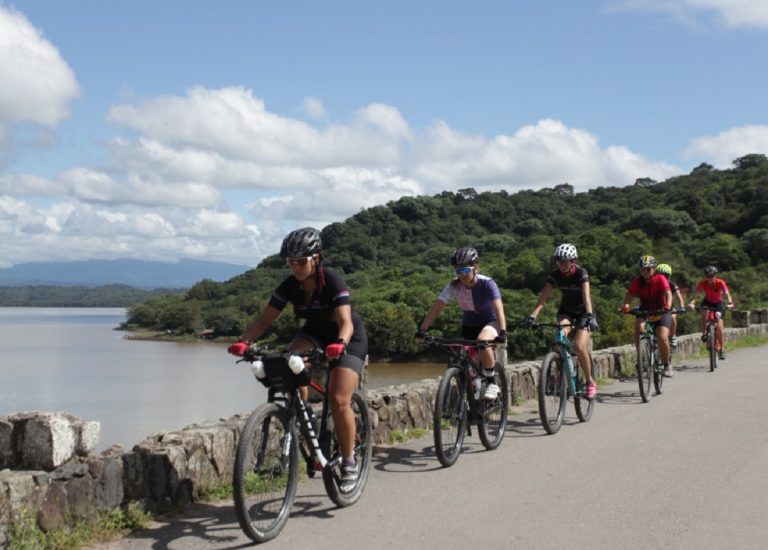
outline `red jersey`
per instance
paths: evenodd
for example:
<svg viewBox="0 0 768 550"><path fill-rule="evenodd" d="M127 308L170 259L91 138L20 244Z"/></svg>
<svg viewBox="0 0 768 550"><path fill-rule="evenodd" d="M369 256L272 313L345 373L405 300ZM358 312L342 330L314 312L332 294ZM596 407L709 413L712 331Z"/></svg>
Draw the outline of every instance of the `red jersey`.
<svg viewBox="0 0 768 550"><path fill-rule="evenodd" d="M628 293L632 296L640 298L640 305L641 309L652 310L657 310L668 309L672 305L667 303L667 297L666 292L670 290L669 282L665 276L661 274L654 274L648 283L642 276L635 277L628 288Z"/></svg>
<svg viewBox="0 0 768 550"><path fill-rule="evenodd" d="M712 304L720 304L723 300L723 293L729 292L727 285L724 280L715 277L712 283L710 283L708 278L702 279L695 288L695 292L704 292L706 301Z"/></svg>

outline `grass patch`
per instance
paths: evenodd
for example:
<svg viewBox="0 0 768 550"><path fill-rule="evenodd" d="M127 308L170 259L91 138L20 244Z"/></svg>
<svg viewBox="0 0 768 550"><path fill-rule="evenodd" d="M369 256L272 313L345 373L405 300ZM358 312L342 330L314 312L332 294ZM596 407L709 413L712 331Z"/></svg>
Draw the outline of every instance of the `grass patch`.
<svg viewBox="0 0 768 550"><path fill-rule="evenodd" d="M28 550L32 549L53 550L74 550L88 544L113 540L135 530L146 528L152 519L152 515L142 510L137 503L131 503L124 509L118 509L102 514L92 521L79 520L72 525L64 527L48 532L44 532L39 528L33 515L27 511L16 515L9 521L7 548L11 550Z"/></svg>
<svg viewBox="0 0 768 550"><path fill-rule="evenodd" d="M416 427L409 430L402 431L400 430L394 430L390 433L389 442L392 443L398 443L413 439L418 439L429 433L430 429L426 428L416 428Z"/></svg>

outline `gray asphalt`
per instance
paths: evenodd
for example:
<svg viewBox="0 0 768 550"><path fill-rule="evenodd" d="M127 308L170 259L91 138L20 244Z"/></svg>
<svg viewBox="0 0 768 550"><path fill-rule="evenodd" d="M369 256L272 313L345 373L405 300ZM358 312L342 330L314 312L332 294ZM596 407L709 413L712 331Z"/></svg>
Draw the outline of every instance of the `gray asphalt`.
<svg viewBox="0 0 768 550"><path fill-rule="evenodd" d="M768 547L768 426L765 398L768 387L768 346L732 351L714 374L709 372L705 359L683 361L660 395L643 405L634 379L601 386L595 412L590 423L579 424L569 403L565 424L557 435L546 436L537 417L535 401L516 408L501 448L485 452L476 436L467 439L467 448L453 468L442 468L434 456L431 436L378 450L365 494L358 503L347 509L336 509L325 494L321 481L302 483L291 517L279 537L265 545L269 548L351 549L416 548L513 548L558 549L579 548L762 549ZM235 549L251 544L237 526L231 503L196 505L184 514L118 541L99 545L93 549Z"/></svg>

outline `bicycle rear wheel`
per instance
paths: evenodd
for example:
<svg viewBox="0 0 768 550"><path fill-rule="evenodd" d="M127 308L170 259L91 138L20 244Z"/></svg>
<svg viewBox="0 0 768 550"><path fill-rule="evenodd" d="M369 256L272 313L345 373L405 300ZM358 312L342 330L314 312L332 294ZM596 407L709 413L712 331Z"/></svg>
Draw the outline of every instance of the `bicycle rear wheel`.
<svg viewBox="0 0 768 550"><path fill-rule="evenodd" d="M639 343L636 370L640 391L640 395L643 402L647 402L651 399L652 395L651 391L653 375L652 370L652 362L650 344L646 337L642 336Z"/></svg>
<svg viewBox="0 0 768 550"><path fill-rule="evenodd" d="M465 389L460 370L455 367L448 367L442 377L437 391L433 422L434 441L437 458L444 467L451 467L456 461L461 451L466 429L467 418L465 400Z"/></svg>
<svg viewBox="0 0 768 550"><path fill-rule="evenodd" d="M341 478L341 456L335 428L332 422L328 423L329 431L324 438L323 452L330 463L323 469L323 479L327 494L338 507L345 507L354 504L360 497L365 487L370 467L372 448L372 433L370 416L366 401L355 391L352 395L351 405L355 419L355 436L353 452L358 468L358 478L353 488L345 493L338 488Z"/></svg>
<svg viewBox="0 0 768 550"><path fill-rule="evenodd" d="M480 439L485 448L490 450L496 449L500 444L503 438L507 422L509 403L509 387L505 369L502 364L497 362L494 367L494 378L493 382L501 389L498 395L494 401L480 400L479 403L480 417L478 429Z"/></svg>
<svg viewBox="0 0 768 550"><path fill-rule="evenodd" d="M707 329L707 345L709 349L710 372L713 372L717 367L717 354L716 343L717 339L716 334L716 330L711 325Z"/></svg>
<svg viewBox="0 0 768 550"><path fill-rule="evenodd" d="M548 434L554 434L559 431L564 417L567 400L566 380L563 372L562 359L558 353L551 352L546 355L542 364L538 389L538 402L540 418L544 428Z"/></svg>
<svg viewBox="0 0 768 550"><path fill-rule="evenodd" d="M233 494L236 514L240 525L247 536L257 542L265 542L277 536L288 519L297 488L298 474L298 455L295 429L289 425L286 410L273 403L265 403L257 408L248 419L242 431L238 442L233 473Z"/></svg>
<svg viewBox="0 0 768 550"><path fill-rule="evenodd" d="M660 351L658 346L654 346L652 358L653 358L652 367L654 388L657 394L662 394L662 390L664 381L664 368L660 358Z"/></svg>
<svg viewBox="0 0 768 550"><path fill-rule="evenodd" d="M584 371L577 357L574 357L574 365L576 376L576 393L574 396L574 406L578 419L582 422L588 422L592 416L597 399L589 399L585 398L587 381ZM592 366L594 366L593 356L590 353L590 361Z"/></svg>

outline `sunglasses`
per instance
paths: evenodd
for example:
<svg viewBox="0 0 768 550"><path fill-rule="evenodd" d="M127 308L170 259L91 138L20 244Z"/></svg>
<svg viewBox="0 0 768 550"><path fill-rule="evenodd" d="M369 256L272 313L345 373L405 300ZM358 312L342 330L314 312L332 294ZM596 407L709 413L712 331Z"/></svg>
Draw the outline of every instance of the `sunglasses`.
<svg viewBox="0 0 768 550"><path fill-rule="evenodd" d="M655 268L651 267L643 267L642 266L641 271L651 271Z"/></svg>
<svg viewBox="0 0 768 550"><path fill-rule="evenodd" d="M287 265L292 266L305 266L308 262L312 260L313 256L306 256L308 257L288 258L286 260Z"/></svg>
<svg viewBox="0 0 768 550"><path fill-rule="evenodd" d="M468 266L466 267L459 267L455 268L455 271L457 275L467 275L471 273L473 269L473 268Z"/></svg>

